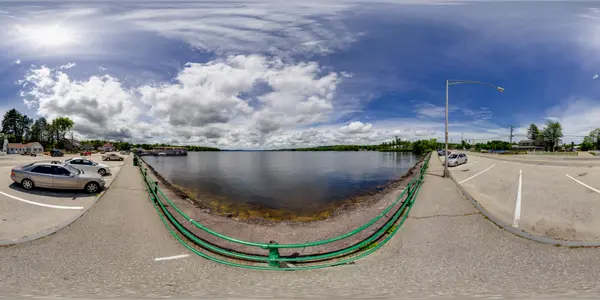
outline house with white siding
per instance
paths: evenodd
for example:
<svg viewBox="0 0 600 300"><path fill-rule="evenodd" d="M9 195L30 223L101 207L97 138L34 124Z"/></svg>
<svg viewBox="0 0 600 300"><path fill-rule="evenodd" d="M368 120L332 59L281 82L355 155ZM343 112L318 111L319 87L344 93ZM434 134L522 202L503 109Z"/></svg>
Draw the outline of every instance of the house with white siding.
<svg viewBox="0 0 600 300"><path fill-rule="evenodd" d="M44 150L42 145L40 143L36 142L33 142L25 144L17 143L8 143L8 149L7 153L10 154L19 154L26 153L41 154Z"/></svg>

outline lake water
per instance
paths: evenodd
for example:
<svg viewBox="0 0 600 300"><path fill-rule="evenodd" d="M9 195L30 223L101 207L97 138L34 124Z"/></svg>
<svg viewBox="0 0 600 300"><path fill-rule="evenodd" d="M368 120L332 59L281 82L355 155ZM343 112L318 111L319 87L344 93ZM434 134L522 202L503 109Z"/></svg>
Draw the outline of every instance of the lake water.
<svg viewBox="0 0 600 300"><path fill-rule="evenodd" d="M194 192L197 198L204 201L212 199L225 199L229 202L240 204L250 203L264 207L288 210L299 213L317 211L324 206L364 193L371 192L379 186L399 178L418 162L419 158L411 153L354 152L234 152L224 151L222 152L192 152L185 156L146 156L142 158L164 177L172 183Z"/></svg>

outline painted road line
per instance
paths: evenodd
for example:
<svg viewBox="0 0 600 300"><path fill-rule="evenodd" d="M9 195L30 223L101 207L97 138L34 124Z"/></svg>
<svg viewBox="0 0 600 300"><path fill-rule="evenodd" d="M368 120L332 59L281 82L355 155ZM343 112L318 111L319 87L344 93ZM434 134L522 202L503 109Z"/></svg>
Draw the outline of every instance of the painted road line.
<svg viewBox="0 0 600 300"><path fill-rule="evenodd" d="M171 260L184 258L189 257L189 254L183 254L181 255L180 255L165 257L156 258L153 260L158 261Z"/></svg>
<svg viewBox="0 0 600 300"><path fill-rule="evenodd" d="M578 180L567 174L564 174L568 177L576 182L593 191L595 191L595 192L600 194L600 190L598 190Z"/></svg>
<svg viewBox="0 0 600 300"><path fill-rule="evenodd" d="M481 174L487 171L495 166L495 164L478 173L470 177L459 182L459 184L461 184Z"/></svg>
<svg viewBox="0 0 600 300"><path fill-rule="evenodd" d="M519 180L517 196L516 203L514 218L512 226L516 228L518 226L520 219L521 208L522 188L522 170L520 170L519 173Z"/></svg>
<svg viewBox="0 0 600 300"><path fill-rule="evenodd" d="M23 199L0 191L0 194L22 202L38 206L51 208L60 209L64 209L79 210L84 209L84 207L68 206L53 205L36 202Z"/></svg>

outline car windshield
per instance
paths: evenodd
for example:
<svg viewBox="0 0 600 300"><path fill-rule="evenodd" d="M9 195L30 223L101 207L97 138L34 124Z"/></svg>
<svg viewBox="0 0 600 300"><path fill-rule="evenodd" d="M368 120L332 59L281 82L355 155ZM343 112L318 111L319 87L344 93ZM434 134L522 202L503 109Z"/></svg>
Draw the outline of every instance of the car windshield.
<svg viewBox="0 0 600 300"><path fill-rule="evenodd" d="M66 159L65 162L68 162L74 159L72 158L68 158L70 159Z"/></svg>
<svg viewBox="0 0 600 300"><path fill-rule="evenodd" d="M452 158L456 158L459 156L456 154L452 154L448 157L452 159Z"/></svg>

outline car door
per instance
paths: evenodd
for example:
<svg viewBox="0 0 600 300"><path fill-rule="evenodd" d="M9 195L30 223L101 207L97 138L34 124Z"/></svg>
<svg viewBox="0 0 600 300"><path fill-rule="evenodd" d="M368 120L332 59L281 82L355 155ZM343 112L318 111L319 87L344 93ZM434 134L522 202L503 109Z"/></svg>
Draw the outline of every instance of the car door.
<svg viewBox="0 0 600 300"><path fill-rule="evenodd" d="M78 179L76 176L72 176L71 172L65 168L57 165L53 165L52 168L53 184L54 188L63 189L75 189L79 188L78 183Z"/></svg>
<svg viewBox="0 0 600 300"><path fill-rule="evenodd" d="M53 177L51 173L51 167L47 165L40 165L35 167L29 172L29 176L32 181L33 181L35 186L38 187L42 187L51 188L53 185Z"/></svg>
<svg viewBox="0 0 600 300"><path fill-rule="evenodd" d="M80 161L82 161L80 165L77 165L77 169L78 168L82 170L86 173L97 173L98 168L95 166L94 162L88 159L83 159Z"/></svg>
<svg viewBox="0 0 600 300"><path fill-rule="evenodd" d="M459 158L459 163L462 164L466 163L466 155L461 153L459 156L460 160Z"/></svg>
<svg viewBox="0 0 600 300"><path fill-rule="evenodd" d="M83 159L73 159L69 161L69 164L73 167L77 168L84 171L84 172L88 172L90 171L86 169L88 168L85 164Z"/></svg>

